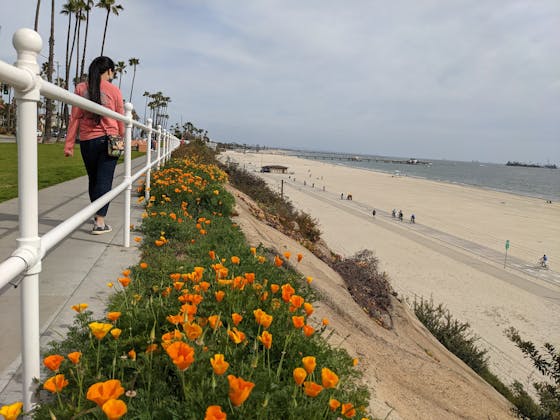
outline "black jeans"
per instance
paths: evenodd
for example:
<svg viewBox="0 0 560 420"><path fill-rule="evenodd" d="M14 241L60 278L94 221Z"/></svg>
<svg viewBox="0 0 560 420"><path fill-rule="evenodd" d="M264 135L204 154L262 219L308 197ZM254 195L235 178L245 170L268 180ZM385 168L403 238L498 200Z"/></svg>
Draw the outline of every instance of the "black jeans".
<svg viewBox="0 0 560 420"><path fill-rule="evenodd" d="M81 153L89 179L89 183L88 188L90 201L93 202L112 189L113 178L118 158L109 156L107 152L107 136L103 136L89 140L80 141L80 149ZM97 211L97 215L105 217L108 211L109 203Z"/></svg>

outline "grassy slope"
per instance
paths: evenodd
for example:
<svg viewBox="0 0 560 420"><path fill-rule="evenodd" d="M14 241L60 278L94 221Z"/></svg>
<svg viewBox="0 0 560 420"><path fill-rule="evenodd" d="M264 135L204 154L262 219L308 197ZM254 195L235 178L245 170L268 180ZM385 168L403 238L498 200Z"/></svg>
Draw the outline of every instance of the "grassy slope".
<svg viewBox="0 0 560 420"><path fill-rule="evenodd" d="M63 152L64 144L60 143L58 144L38 144L38 180L40 189L86 175L84 165L77 146L73 158L65 158ZM0 185L0 202L1 202L17 197L18 173L17 144L13 143L0 144L0 178L3 182ZM143 153L136 152L132 152L132 159L143 154Z"/></svg>

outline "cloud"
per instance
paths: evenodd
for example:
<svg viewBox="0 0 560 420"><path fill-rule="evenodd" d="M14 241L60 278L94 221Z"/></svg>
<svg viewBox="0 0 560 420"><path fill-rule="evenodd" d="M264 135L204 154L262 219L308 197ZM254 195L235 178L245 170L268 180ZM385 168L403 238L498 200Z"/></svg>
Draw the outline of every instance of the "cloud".
<svg viewBox="0 0 560 420"><path fill-rule="evenodd" d="M467 0L379 1L290 0L202 1L166 0L158 3L137 0L122 3L125 9L119 17L110 16L106 53L116 59L139 58L134 101L143 112L143 91L161 91L172 98L169 111L174 121L190 121L208 130L214 138L245 143L364 153L495 161L522 160L560 162L560 123L556 115L560 104L560 4L554 0L536 2L529 0L472 2ZM13 62L12 48L4 41L17 27L33 24L34 2L8 3L0 39L0 59ZM103 27L103 12L95 9L90 53L98 53ZM57 60L64 61L65 20L57 17ZM41 35L47 35L48 5L42 5ZM131 71L122 79L125 98L130 94Z"/></svg>

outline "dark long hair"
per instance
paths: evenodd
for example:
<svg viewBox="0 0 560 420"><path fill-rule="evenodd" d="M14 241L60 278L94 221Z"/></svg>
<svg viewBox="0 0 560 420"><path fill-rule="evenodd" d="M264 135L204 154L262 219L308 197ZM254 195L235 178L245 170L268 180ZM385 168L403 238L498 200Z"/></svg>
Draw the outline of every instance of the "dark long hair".
<svg viewBox="0 0 560 420"><path fill-rule="evenodd" d="M99 56L92 61L89 67L88 74L88 95L90 100L99 104L102 105L101 98L101 92L100 88L101 80L101 75L110 69L114 71L115 67L114 63L111 58L104 56ZM94 118L97 124L99 124L101 120L101 116L97 114L94 114Z"/></svg>

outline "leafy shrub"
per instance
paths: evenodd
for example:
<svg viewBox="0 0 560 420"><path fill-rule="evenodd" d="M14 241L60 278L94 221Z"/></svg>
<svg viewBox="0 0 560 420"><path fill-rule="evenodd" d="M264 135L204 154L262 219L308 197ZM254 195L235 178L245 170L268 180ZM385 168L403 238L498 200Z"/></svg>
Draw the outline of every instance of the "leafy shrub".
<svg viewBox="0 0 560 420"><path fill-rule="evenodd" d="M78 314L66 340L53 343L47 354L61 359L59 367L45 361L55 375L42 382L41 400L33 413L35 419L103 418L103 411L110 418L120 418L115 407L126 407L128 418L201 419L209 409L227 413L228 419L277 418L333 419L364 415L369 395L365 388L356 383L360 375L348 354L327 344L322 334L327 328L326 323L309 317L313 311L313 294L301 276L284 264L291 255L277 256L262 248L249 248L240 229L227 217L234 199L223 190L224 174L212 165L204 165L192 156L188 159L176 160L154 175L143 223L142 261L109 285L116 290L109 303L107 316L96 320L84 305L73 305ZM308 367L304 380L300 371L297 384L294 369ZM302 359L308 355L317 362L313 369ZM221 354L228 365L213 365ZM334 398L343 404L338 408L328 406ZM311 397L312 387L321 392ZM76 363L76 351L82 356Z"/></svg>

